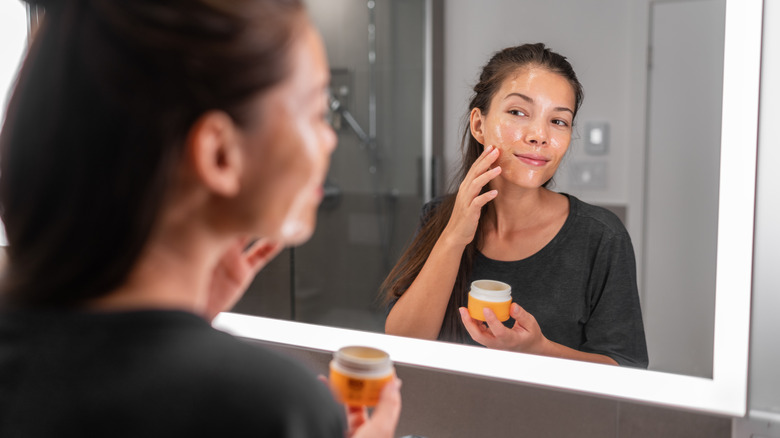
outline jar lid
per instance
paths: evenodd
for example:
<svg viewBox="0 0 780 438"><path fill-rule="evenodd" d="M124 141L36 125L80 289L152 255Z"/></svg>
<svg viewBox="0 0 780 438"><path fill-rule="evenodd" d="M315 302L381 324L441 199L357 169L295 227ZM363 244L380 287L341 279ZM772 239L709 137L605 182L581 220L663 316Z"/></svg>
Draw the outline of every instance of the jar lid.
<svg viewBox="0 0 780 438"><path fill-rule="evenodd" d="M511 298L511 286L506 283L494 280L481 279L472 282L471 287L470 294L476 298L488 301L497 301L495 302L510 300Z"/></svg>
<svg viewBox="0 0 780 438"><path fill-rule="evenodd" d="M389 355L382 350L376 348L364 346L345 346L334 353L334 359L343 367L355 371L376 371L386 369L392 365Z"/></svg>

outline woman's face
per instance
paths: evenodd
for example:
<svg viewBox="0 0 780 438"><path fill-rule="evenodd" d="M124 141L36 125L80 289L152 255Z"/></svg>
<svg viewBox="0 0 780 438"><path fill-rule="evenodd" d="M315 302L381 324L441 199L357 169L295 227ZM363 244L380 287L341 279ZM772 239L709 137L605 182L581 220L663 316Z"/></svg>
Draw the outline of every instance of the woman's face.
<svg viewBox="0 0 780 438"><path fill-rule="evenodd" d="M323 195L323 185L328 169L330 157L336 146L336 135L326 120L329 70L322 40L315 28L307 21L304 31L297 35L290 52L290 72L288 77L260 100L256 114L257 126L246 129L243 134L249 159L244 184L249 190L243 201L251 203L257 227L252 231L260 236L275 239L287 245L299 244L310 238L316 224L317 210Z"/></svg>
<svg viewBox="0 0 780 438"><path fill-rule="evenodd" d="M525 188L538 188L552 178L570 144L575 104L575 95L572 86L563 76L540 67L525 67L517 70L506 78L491 100L488 113L484 114L475 108L471 114L471 128L473 136L484 146L492 145L501 150L497 164L503 169L497 183L506 182Z"/></svg>

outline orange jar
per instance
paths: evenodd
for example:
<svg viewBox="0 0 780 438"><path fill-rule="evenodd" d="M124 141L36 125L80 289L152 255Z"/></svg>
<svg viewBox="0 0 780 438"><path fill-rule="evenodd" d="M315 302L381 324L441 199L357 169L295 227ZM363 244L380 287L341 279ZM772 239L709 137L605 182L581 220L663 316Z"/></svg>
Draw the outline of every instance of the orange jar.
<svg viewBox="0 0 780 438"><path fill-rule="evenodd" d="M332 387L343 404L353 406L363 406L374 407L378 402L380 393L384 386L394 378L395 372L393 364L386 352L372 347L356 346L348 346L340 349L334 353L333 359L330 363L330 373L329 380Z"/></svg>
<svg viewBox="0 0 780 438"><path fill-rule="evenodd" d="M509 319L510 306L512 302L510 285L499 281L491 280L477 280L471 283L471 289L468 296L468 311L472 318L482 321L486 321L482 309L486 307L490 308L500 321L505 321Z"/></svg>

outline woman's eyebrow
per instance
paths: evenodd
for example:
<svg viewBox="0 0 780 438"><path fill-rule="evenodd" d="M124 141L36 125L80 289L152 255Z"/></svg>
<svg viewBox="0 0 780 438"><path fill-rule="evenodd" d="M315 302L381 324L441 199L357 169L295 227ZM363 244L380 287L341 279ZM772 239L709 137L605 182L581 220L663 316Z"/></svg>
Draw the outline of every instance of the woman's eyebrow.
<svg viewBox="0 0 780 438"><path fill-rule="evenodd" d="M515 96L519 97L531 104L533 104L534 100L530 97L520 93L514 92L508 94L505 98L505 100L511 98L509 97Z"/></svg>
<svg viewBox="0 0 780 438"><path fill-rule="evenodd" d="M528 96L521 93L513 92L507 95L504 100L508 99L514 96L519 97L524 100L530 104L534 104L534 99ZM570 112L573 116L574 111L567 107L557 107L552 110L559 112L563 111Z"/></svg>

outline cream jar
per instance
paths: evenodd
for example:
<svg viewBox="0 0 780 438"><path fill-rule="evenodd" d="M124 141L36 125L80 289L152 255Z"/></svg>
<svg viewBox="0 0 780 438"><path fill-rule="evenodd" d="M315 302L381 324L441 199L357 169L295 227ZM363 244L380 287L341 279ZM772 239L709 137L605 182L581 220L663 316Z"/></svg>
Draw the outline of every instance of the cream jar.
<svg viewBox="0 0 780 438"><path fill-rule="evenodd" d="M471 283L471 289L468 295L468 311L472 318L482 321L486 321L482 309L486 307L490 308L499 320L503 322L509 319L509 312L512 301L511 292L511 287L509 284L493 280L477 280Z"/></svg>
<svg viewBox="0 0 780 438"><path fill-rule="evenodd" d="M329 366L330 370L329 382L331 386L339 399L343 404L351 406L365 406L374 407L378 402L380 393L384 386L394 378L395 372L393 364L386 352L375 348L362 346L346 346L335 352Z"/></svg>

